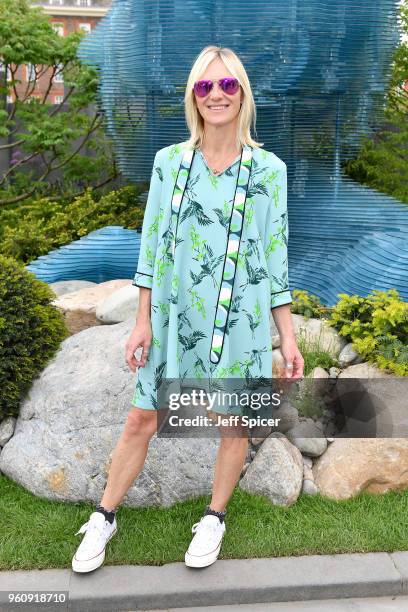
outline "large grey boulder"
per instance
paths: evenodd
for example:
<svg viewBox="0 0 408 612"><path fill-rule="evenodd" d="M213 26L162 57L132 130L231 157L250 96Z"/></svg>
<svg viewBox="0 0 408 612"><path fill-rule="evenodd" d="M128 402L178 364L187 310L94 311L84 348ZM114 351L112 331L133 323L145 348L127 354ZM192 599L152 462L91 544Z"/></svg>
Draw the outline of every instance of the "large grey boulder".
<svg viewBox="0 0 408 612"><path fill-rule="evenodd" d="M66 280L64 281L58 281L49 284L50 287L54 292L57 296L61 296L65 294L77 291L81 289L86 288L93 286L97 284L93 282L84 280Z"/></svg>
<svg viewBox="0 0 408 612"><path fill-rule="evenodd" d="M383 439L344 438L334 440L325 453L315 461L313 468L314 479L319 491L323 496L337 500L349 499L364 491L375 494L381 494L392 490L397 491L405 491L408 487L408 440L403 438Z"/></svg>
<svg viewBox="0 0 408 612"><path fill-rule="evenodd" d="M71 293L66 293L56 298L52 303L63 313L66 324L71 334L75 334L90 327L101 325L101 321L96 317L96 308L99 302L104 300L113 293L123 287L131 284L131 279L114 279L116 280L107 281L77 290Z"/></svg>
<svg viewBox="0 0 408 612"><path fill-rule="evenodd" d="M131 403L136 376L125 363L125 345L134 324L132 319L116 325L92 327L67 338L56 355L33 384L28 396L22 404L13 437L6 443L0 455L0 470L38 496L63 501L100 501L106 482L110 455L123 428ZM215 438L196 438L164 439L155 435L151 441L144 467L123 501L126 506L171 505L179 501L211 492L213 471L219 440Z"/></svg>
<svg viewBox="0 0 408 612"><path fill-rule="evenodd" d="M249 493L266 496L274 505L289 506L295 503L302 489L303 475L303 464L301 452L282 435L271 434L262 444L256 454L254 459L239 482L239 487Z"/></svg>
<svg viewBox="0 0 408 612"><path fill-rule="evenodd" d="M138 308L139 298L139 288L131 284L119 289L112 293L105 299L100 301L96 306L96 318L105 324L113 324L125 321L132 317L135 324L136 320L136 316Z"/></svg>

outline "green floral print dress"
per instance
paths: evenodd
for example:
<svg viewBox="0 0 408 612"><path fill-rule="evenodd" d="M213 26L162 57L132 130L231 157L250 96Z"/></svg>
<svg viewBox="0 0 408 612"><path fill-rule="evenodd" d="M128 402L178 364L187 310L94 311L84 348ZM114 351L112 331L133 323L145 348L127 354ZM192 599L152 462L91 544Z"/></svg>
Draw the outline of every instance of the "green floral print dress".
<svg viewBox="0 0 408 612"><path fill-rule="evenodd" d="M151 289L152 345L144 368L138 368L132 404L143 409L159 409L157 389L163 379L214 379L233 378L270 379L272 375L272 345L270 329L270 309L292 302L288 276L288 254L287 175L286 164L273 153L258 147L243 146L241 153L227 169L215 176L199 148L193 149L183 142L165 147L156 153L143 223L139 259L132 285Z"/></svg>

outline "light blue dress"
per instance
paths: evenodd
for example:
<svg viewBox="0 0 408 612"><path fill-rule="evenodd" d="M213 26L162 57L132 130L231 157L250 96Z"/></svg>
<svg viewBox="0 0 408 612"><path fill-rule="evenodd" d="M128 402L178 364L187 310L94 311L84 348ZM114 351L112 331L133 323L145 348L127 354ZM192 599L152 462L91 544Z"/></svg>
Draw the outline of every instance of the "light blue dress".
<svg viewBox="0 0 408 612"><path fill-rule="evenodd" d="M270 328L270 309L293 302L289 287L287 245L288 241L287 186L286 164L274 154L261 148L244 146L242 152L226 170L216 176L210 169L201 151L188 148L186 143L178 143L159 150L155 157L142 231L140 255L133 285L151 288L151 317L153 340L145 367L138 369L132 404L144 409L159 409L157 389L163 379L213 379L233 378L270 379L272 375L272 346ZM238 415L242 412L231 408L227 411ZM216 412L226 412L222 406Z"/></svg>

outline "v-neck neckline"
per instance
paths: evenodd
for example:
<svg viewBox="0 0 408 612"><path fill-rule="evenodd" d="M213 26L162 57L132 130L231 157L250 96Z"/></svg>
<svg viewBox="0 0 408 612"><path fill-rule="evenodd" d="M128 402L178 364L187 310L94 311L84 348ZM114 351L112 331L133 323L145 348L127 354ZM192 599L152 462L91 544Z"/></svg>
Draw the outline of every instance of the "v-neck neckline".
<svg viewBox="0 0 408 612"><path fill-rule="evenodd" d="M242 153L242 149L241 152L231 164L221 172L216 174L213 171L210 167L203 153L200 148L196 148L199 153L203 161L210 173L212 177L219 177L223 175L226 172L241 159Z"/></svg>

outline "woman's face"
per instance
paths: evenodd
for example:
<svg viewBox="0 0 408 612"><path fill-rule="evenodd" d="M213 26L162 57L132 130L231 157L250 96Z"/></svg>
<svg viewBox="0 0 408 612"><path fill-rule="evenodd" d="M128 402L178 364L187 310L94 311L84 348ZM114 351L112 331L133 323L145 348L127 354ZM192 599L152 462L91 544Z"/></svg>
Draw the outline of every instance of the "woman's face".
<svg viewBox="0 0 408 612"><path fill-rule="evenodd" d="M198 80L208 79L214 81L213 87L206 97L200 97L194 94L198 110L206 123L219 126L227 124L235 120L240 110L240 106L244 95L241 86L235 94L231 95L224 93L219 84L218 80L224 77L233 77L220 58L216 58L210 63L205 71ZM224 108L220 110L212 110L211 106L223 106Z"/></svg>

